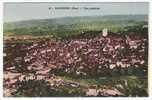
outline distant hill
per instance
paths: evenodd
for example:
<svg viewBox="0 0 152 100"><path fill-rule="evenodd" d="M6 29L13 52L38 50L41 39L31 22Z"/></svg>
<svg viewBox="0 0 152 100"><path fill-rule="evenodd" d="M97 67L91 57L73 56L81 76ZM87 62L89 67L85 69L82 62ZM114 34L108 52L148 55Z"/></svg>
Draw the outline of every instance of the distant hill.
<svg viewBox="0 0 152 100"><path fill-rule="evenodd" d="M23 35L21 34L27 35L25 34L32 35L44 35L52 33L56 33L59 35L61 35L61 33L70 34L80 33L82 31L91 31L93 30L98 31L105 27L107 27L113 30L118 30L115 28L121 28L127 25L131 25L137 22L143 21L147 21L148 20L148 16L146 15L109 15L105 16L92 16L74 17L67 17L59 18L47 19L29 20L24 21L12 22L4 23L4 33L11 32L16 35Z"/></svg>

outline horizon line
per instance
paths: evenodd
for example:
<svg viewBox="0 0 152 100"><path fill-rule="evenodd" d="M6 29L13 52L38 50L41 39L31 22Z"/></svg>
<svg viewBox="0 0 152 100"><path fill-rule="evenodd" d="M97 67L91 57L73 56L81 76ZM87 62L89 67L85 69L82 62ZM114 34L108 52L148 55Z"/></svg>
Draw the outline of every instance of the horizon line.
<svg viewBox="0 0 152 100"><path fill-rule="evenodd" d="M9 23L18 22L27 21L36 20L40 20L53 19L67 18L81 17L98 17L111 16L119 16L120 15L121 16L126 15L130 15L131 16L136 15L141 16L139 15L144 15L148 16L148 14L109 14L107 15L101 15L87 16L80 16L82 15L78 16L67 16L59 17L45 18L37 18L39 19L35 18L34 20L34 18L23 20L9 21L4 21L3 19L3 23Z"/></svg>

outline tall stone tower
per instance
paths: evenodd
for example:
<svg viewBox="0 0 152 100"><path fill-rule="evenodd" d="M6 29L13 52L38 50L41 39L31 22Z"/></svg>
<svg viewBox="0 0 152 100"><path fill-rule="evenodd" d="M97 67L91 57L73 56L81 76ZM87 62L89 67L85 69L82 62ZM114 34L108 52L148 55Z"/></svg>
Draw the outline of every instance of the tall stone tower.
<svg viewBox="0 0 152 100"><path fill-rule="evenodd" d="M102 36L106 37L108 34L108 29L106 28L105 27L102 31Z"/></svg>

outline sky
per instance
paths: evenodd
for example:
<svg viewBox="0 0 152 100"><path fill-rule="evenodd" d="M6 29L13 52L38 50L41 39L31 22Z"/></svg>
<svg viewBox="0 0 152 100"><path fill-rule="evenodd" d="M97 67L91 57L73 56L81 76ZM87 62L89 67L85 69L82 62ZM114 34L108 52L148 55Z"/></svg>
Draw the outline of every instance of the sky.
<svg viewBox="0 0 152 100"><path fill-rule="evenodd" d="M56 18L63 17L82 16L95 16L112 15L128 15L144 14L148 14L149 10L149 4L146 2L131 2L119 3L121 2L113 3L103 3L105 2L99 3L22 3L17 3L13 2L15 3L4 3L4 12L3 10L4 15L3 20L4 18L4 22L20 21L24 20L37 19L41 19ZM72 9L70 8L75 7L79 9ZM67 7L70 9L65 9L65 7ZM62 7L62 9L60 8L58 7ZM89 9L84 9L87 8ZM97 9L92 9L95 8Z"/></svg>

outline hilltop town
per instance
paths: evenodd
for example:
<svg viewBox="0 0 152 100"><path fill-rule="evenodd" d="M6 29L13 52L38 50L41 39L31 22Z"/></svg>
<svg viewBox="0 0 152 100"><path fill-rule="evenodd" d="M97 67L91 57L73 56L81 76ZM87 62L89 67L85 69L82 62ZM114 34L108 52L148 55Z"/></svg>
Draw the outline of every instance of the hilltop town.
<svg viewBox="0 0 152 100"><path fill-rule="evenodd" d="M148 39L141 36L135 35L114 35L106 29L102 29L104 30L98 36L91 38L78 38L66 40L67 39L59 40L46 39L36 42L32 42L28 44L12 44L6 41L6 45L4 49L4 54L5 52L4 58L5 62L4 63L4 91L6 92L5 96L12 96L13 93L19 91L24 91L25 87L21 85L31 84L27 82L34 81L34 82L39 81L43 83L47 82L49 88L51 88L52 92L58 91L57 87L63 87L67 88L78 89L78 94L74 92L75 95L84 96L125 96L125 94L117 88L125 88L121 85L116 83L116 86L102 85L96 86L98 85L85 85L78 82L67 81L61 78L62 76L66 76L74 78L87 78L92 77L99 78L121 76L129 75L142 76L147 76L147 68L148 62L147 58L148 54ZM49 96L50 94L45 93L43 96ZM68 93L65 95L73 95Z"/></svg>

